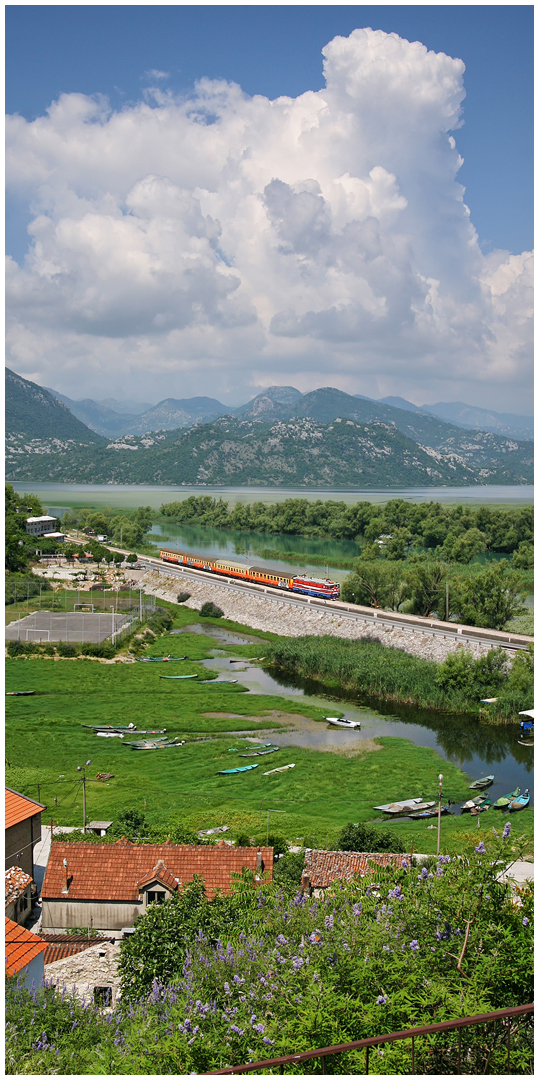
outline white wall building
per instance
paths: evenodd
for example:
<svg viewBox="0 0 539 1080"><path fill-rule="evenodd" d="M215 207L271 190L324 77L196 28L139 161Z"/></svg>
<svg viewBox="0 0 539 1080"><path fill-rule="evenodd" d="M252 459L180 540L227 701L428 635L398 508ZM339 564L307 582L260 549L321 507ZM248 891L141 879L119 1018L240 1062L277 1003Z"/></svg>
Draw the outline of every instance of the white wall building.
<svg viewBox="0 0 539 1080"><path fill-rule="evenodd" d="M57 527L58 521L56 517L46 515L37 517L30 517L26 519L26 530L30 535L42 537L48 533L54 532Z"/></svg>

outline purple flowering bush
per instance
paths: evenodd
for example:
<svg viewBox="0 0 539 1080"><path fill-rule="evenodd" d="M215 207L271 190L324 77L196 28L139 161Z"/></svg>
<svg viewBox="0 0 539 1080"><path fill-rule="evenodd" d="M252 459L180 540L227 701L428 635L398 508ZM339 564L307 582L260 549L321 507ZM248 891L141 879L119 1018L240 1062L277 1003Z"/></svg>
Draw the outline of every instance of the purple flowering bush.
<svg viewBox="0 0 539 1080"><path fill-rule="evenodd" d="M122 947L123 997L111 1012L102 1011L91 1002L82 1004L59 988L45 987L31 993L7 980L7 1071L19 1073L96 1074L190 1074L356 1039L532 1001L531 953L533 937L531 892L523 893L515 905L509 887L497 879L507 860L508 843L496 835L480 844L484 849L467 857L439 856L437 873L380 869L365 879L335 886L322 897L307 897L271 881L257 888L244 875L230 896L208 902L195 883L167 904L157 906L137 922L136 932ZM376 1060L376 1072L389 1074L410 1072L409 1045L393 1043ZM511 1034L517 1071L529 1071L531 1050L521 1033ZM333 1066L339 1073L358 1074L364 1071L364 1052L342 1055ZM505 1072L505 1032L493 1041L488 1072ZM480 1073L483 1031L466 1029L466 1044ZM421 1071L450 1072L431 1045ZM300 1066L302 1072L321 1071L315 1059ZM416 1070L423 1050L416 1044Z"/></svg>

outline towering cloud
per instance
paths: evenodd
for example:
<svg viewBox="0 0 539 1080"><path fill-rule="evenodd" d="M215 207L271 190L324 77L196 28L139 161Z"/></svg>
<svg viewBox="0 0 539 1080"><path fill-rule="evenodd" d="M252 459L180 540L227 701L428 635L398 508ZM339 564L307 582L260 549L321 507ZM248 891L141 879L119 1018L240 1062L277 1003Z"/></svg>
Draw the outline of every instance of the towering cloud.
<svg viewBox="0 0 539 1080"><path fill-rule="evenodd" d="M425 393L478 397L477 384L484 387L486 404L522 409L531 369L531 254L482 253L457 177L461 162L452 132L460 126L464 63L382 32L365 29L332 41L323 49L326 89L292 98L247 97L236 84L201 80L190 97L179 99L155 87L142 101L112 112L106 99L65 94L34 122L8 117L7 184L33 206L29 251L23 267L8 259L8 352L10 365L24 375L76 394L95 393L99 378L117 393L125 376L136 377L141 392L160 397L211 390L216 397L240 386L243 399L250 386L285 381L306 389L329 382L349 391Z"/></svg>

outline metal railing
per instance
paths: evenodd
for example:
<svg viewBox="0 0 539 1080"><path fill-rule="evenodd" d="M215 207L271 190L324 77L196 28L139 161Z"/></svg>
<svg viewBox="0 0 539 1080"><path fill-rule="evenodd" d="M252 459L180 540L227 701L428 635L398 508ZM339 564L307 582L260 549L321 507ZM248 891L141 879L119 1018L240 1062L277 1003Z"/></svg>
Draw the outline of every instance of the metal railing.
<svg viewBox="0 0 539 1080"><path fill-rule="evenodd" d="M327 1047L313 1049L303 1052L216 1070L202 1075L227 1075L258 1071L265 1073L272 1069L279 1068L280 1074L284 1074L284 1067L288 1064L297 1064L316 1058L321 1058L322 1074L326 1074L326 1058L352 1051L365 1050L365 1075L369 1074L369 1053L372 1048L407 1039L411 1039L411 1074L418 1073L415 1042L416 1038L445 1032L458 1031L457 1056L457 1074L461 1074L462 1056L461 1034L463 1028L509 1020L523 1017L534 1012L534 1003L504 1009L493 1012L408 1029ZM507 1023L506 1039L507 1055L505 1072L510 1073L511 1039L511 1024ZM465 1071L469 1075L469 1066Z"/></svg>

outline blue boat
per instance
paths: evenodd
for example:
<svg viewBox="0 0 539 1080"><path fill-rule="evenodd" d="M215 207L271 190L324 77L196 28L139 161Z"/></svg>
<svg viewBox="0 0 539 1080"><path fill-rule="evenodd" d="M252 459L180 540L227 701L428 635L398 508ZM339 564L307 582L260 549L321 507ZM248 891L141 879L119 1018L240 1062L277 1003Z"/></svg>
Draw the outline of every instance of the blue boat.
<svg viewBox="0 0 539 1080"><path fill-rule="evenodd" d="M258 763L254 763L243 767L238 767L219 771L217 775L229 775L239 773L241 773L252 770L258 767Z"/></svg>
<svg viewBox="0 0 539 1080"><path fill-rule="evenodd" d="M523 794L518 797L512 801L509 805L509 812L513 812L521 810L528 806L530 800L529 795L529 789L526 789Z"/></svg>

